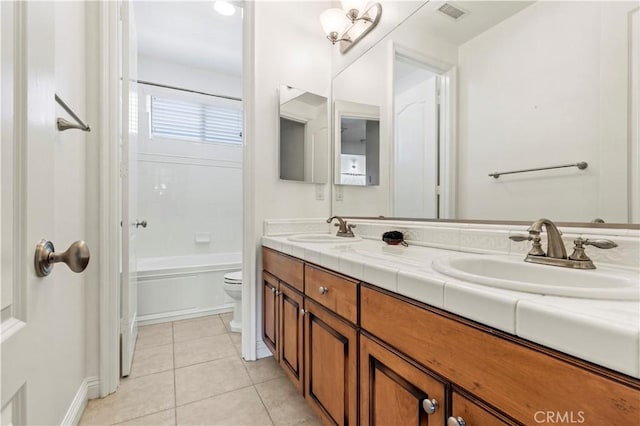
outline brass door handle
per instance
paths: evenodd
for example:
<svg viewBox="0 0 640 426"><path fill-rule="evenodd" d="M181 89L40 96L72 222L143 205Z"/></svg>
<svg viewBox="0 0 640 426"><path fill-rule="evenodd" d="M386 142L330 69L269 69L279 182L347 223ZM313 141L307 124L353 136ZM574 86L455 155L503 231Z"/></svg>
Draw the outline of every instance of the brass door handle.
<svg viewBox="0 0 640 426"><path fill-rule="evenodd" d="M48 276L53 268L53 263L64 262L74 272L79 273L85 270L90 260L90 252L86 243L82 240L76 241L63 253L56 253L53 244L49 241L43 239L39 241L36 247L34 259L34 263L36 275L40 277Z"/></svg>

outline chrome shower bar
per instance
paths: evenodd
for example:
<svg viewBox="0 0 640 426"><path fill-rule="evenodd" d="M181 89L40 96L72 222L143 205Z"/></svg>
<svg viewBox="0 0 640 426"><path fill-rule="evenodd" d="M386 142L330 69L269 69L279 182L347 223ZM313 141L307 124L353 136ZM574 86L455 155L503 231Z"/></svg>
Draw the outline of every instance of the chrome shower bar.
<svg viewBox="0 0 640 426"><path fill-rule="evenodd" d="M488 176L493 177L497 179L502 175L528 172L554 169L572 167L576 167L581 170L585 170L588 166L588 162L580 162L576 163L555 166L535 168L503 172L495 172L488 175Z"/></svg>
<svg viewBox="0 0 640 426"><path fill-rule="evenodd" d="M57 127L59 131L64 131L70 129L78 129L83 131L90 132L91 128L80 119L60 97L55 93L55 99L58 104L75 120L77 124L70 122L64 118L58 117L57 120Z"/></svg>

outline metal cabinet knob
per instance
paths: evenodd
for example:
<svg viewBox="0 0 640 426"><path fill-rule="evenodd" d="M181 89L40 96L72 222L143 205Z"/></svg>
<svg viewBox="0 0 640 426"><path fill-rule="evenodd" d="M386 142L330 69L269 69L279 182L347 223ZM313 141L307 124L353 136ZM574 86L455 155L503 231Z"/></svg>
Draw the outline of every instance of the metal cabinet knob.
<svg viewBox="0 0 640 426"><path fill-rule="evenodd" d="M438 400L434 399L424 399L422 402L422 406L424 411L428 414L434 414L439 406Z"/></svg>
<svg viewBox="0 0 640 426"><path fill-rule="evenodd" d="M327 287L321 286L318 291L322 295L326 294L329 290Z"/></svg>
<svg viewBox="0 0 640 426"><path fill-rule="evenodd" d="M451 416L453 417L449 417L447 421L447 426L464 426L467 424L466 423L462 417L455 417Z"/></svg>
<svg viewBox="0 0 640 426"><path fill-rule="evenodd" d="M148 223L147 222L146 220L141 220L143 221L136 220L135 224L136 228L143 227L141 228L146 228Z"/></svg>
<svg viewBox="0 0 640 426"><path fill-rule="evenodd" d="M36 275L40 277L48 276L53 268L53 263L64 262L74 272L78 273L84 271L88 264L90 259L90 252L86 243L82 240L76 241L63 253L56 253L53 244L49 241L43 239L39 241L36 247L34 259L34 263Z"/></svg>
<svg viewBox="0 0 640 426"><path fill-rule="evenodd" d="M274 293L275 295L276 291L276 288L274 287L269 288L271 289L272 293Z"/></svg>
<svg viewBox="0 0 640 426"><path fill-rule="evenodd" d="M304 310L306 309L301 308L300 311L301 316L304 316L305 315L307 311Z"/></svg>

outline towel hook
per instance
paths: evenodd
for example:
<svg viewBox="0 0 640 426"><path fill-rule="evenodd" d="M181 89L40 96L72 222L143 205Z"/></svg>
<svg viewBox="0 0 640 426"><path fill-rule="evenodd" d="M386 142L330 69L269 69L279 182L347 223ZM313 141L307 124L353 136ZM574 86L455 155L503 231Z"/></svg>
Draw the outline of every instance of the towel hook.
<svg viewBox="0 0 640 426"><path fill-rule="evenodd" d="M90 132L91 128L81 120L57 94L55 94L55 99L58 104L75 120L77 124L71 122L63 118L59 117L57 119L57 127L59 131L64 131L70 129L78 129L83 131Z"/></svg>

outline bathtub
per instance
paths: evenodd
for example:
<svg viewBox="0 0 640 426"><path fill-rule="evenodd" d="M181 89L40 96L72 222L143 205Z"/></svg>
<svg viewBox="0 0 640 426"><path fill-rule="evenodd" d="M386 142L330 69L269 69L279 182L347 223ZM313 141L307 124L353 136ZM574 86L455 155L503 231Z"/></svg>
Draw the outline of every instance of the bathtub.
<svg viewBox="0 0 640 426"><path fill-rule="evenodd" d="M138 309L137 316L138 326L222 313L233 311L232 299L224 291L223 274L241 269L242 252L225 253L167 257L141 258L137 260Z"/></svg>

